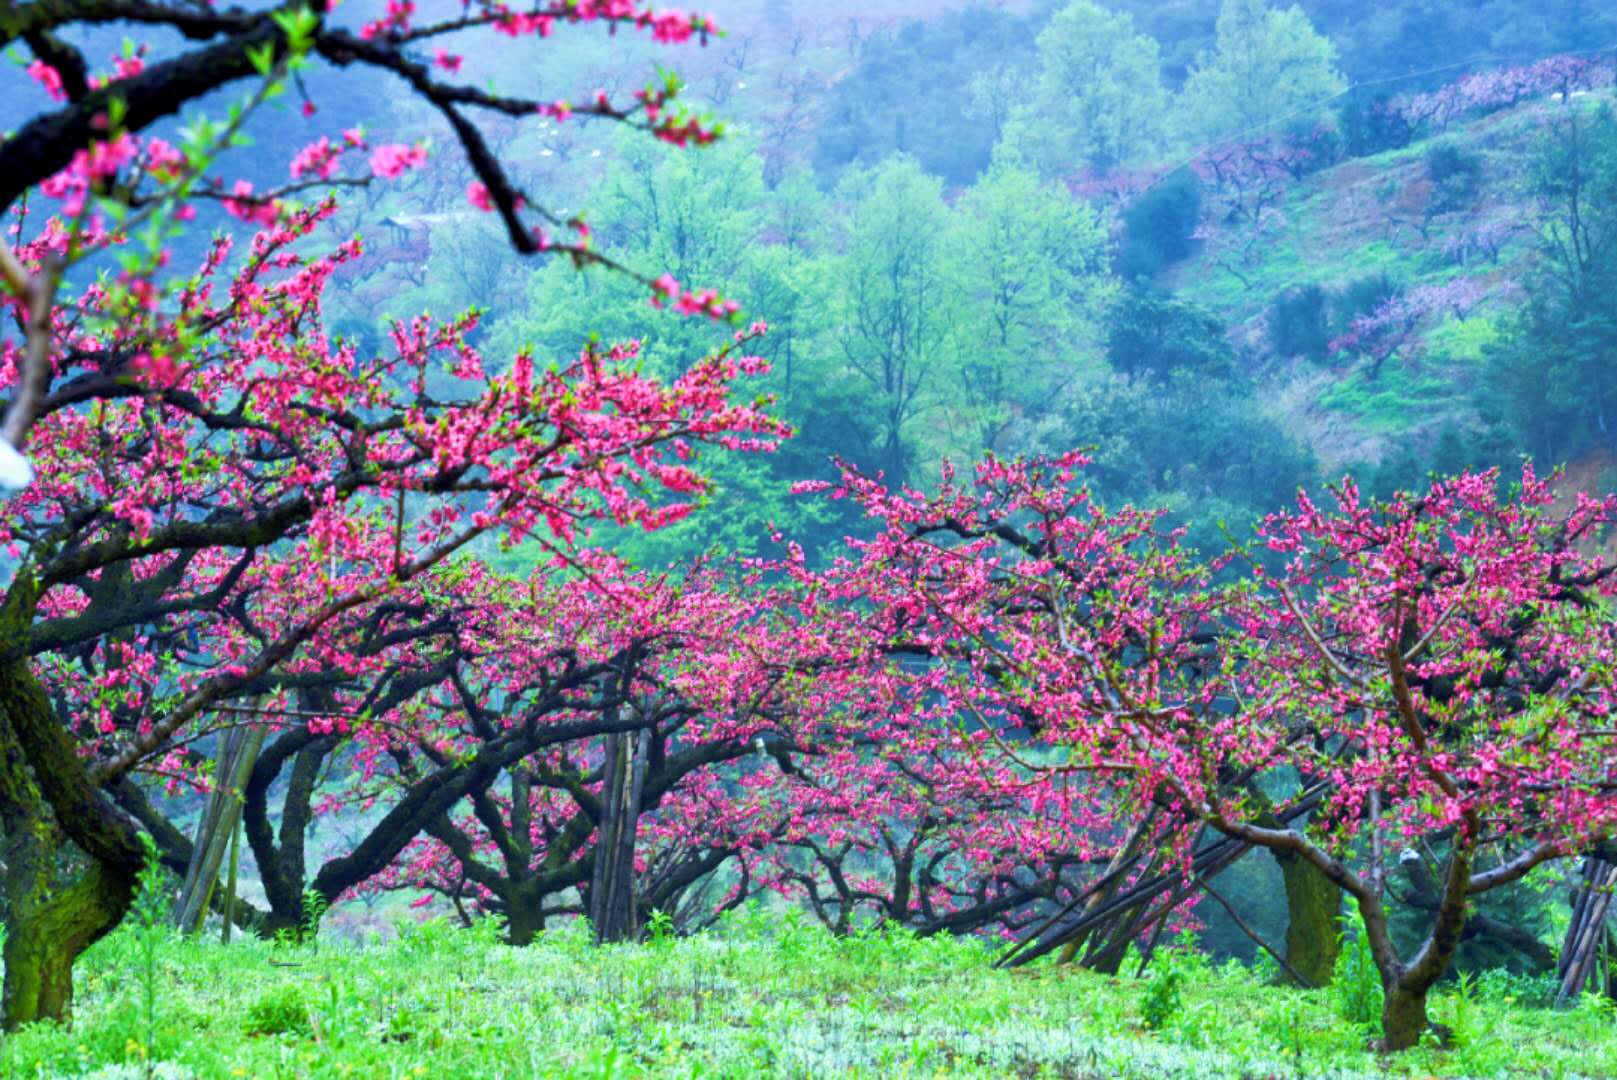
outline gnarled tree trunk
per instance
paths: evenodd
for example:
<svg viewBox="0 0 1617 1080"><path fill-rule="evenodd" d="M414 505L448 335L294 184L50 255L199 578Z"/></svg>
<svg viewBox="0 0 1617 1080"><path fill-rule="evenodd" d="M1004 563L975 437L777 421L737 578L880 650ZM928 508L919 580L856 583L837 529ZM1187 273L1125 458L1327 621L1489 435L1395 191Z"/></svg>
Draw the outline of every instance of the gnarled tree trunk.
<svg viewBox="0 0 1617 1080"><path fill-rule="evenodd" d="M1392 1052L1416 1047L1430 1025L1426 1011L1427 995L1433 985L1443 976L1459 948L1467 919L1471 869L1474 852L1468 845L1457 843L1444 874L1441 895L1429 934L1413 960L1403 965L1392 948L1386 913L1379 901L1367 907L1361 897L1361 912L1371 939L1372 951L1383 979L1384 997L1382 1020L1384 1049Z"/></svg>
<svg viewBox="0 0 1617 1080"><path fill-rule="evenodd" d="M7 884L18 886L11 896L11 914L4 951L5 976L3 1020L6 1031L38 1020L69 1021L73 994L73 966L86 949L119 924L131 904L134 888L134 876L94 862L82 876L58 889L52 889L54 849L45 850L38 861Z"/></svg>
<svg viewBox="0 0 1617 1080"><path fill-rule="evenodd" d="M5 836L5 888L8 911L4 952L4 988L0 1006L0 1023L9 1031L36 1020L70 1020L73 991L72 970L77 957L119 923L133 900L134 873L90 860L89 868L74 881L59 862L64 840L27 766L10 724L0 715L0 820Z"/></svg>
<svg viewBox="0 0 1617 1080"><path fill-rule="evenodd" d="M1430 1025L1426 1009L1428 988L1406 988L1395 984L1386 989L1382 1016L1383 1048L1389 1051L1409 1049L1418 1045L1423 1034Z"/></svg>

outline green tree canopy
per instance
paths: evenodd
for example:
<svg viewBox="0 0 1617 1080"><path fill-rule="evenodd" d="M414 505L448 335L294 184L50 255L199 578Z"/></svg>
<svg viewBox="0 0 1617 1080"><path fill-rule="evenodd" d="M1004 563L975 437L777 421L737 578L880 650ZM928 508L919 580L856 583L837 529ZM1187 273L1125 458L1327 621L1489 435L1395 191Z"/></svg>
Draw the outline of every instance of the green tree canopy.
<svg viewBox="0 0 1617 1080"><path fill-rule="evenodd" d="M961 445L950 450L974 455L984 447L997 447L1008 427L1020 417L1034 418L1055 399L1061 387L1098 361L1099 318L1114 290L1106 270L1108 236L1099 218L1058 186L1042 183L1033 172L1000 162L956 202L944 251L957 301L953 343L956 388L951 397Z"/></svg>
<svg viewBox="0 0 1617 1080"><path fill-rule="evenodd" d="M1215 49L1200 56L1186 83L1177 108L1189 135L1197 139L1217 139L1268 134L1279 124L1302 122L1325 115L1324 100L1343 92L1348 84L1336 68L1337 52L1331 41L1317 32L1301 8L1269 9L1263 0L1224 0L1217 22Z"/></svg>
<svg viewBox="0 0 1617 1080"><path fill-rule="evenodd" d="M1112 366L1118 373L1137 380L1164 381L1176 372L1186 372L1191 376L1221 383L1233 377L1236 360L1222 323L1211 313L1162 291L1139 287L1123 295L1108 314L1106 347Z"/></svg>
<svg viewBox="0 0 1617 1080"><path fill-rule="evenodd" d="M835 254L840 257L825 304L829 335L837 357L864 386L878 439L879 463L896 482L903 479L916 462L915 426L934 404L947 364L954 309L942 246L950 215L942 197L942 182L924 172L912 157L894 156L873 169L850 169L836 191L844 210L834 229Z"/></svg>
<svg viewBox="0 0 1617 1080"><path fill-rule="evenodd" d="M1540 460L1553 464L1596 447L1617 448L1617 119L1607 106L1590 119L1571 106L1546 136L1533 169L1532 184L1542 203L1539 266L1526 283L1528 300L1487 360L1487 380L1480 393L1484 410L1505 421Z"/></svg>
<svg viewBox="0 0 1617 1080"><path fill-rule="evenodd" d="M1103 169L1140 160L1161 149L1168 133L1169 95L1164 85L1158 43L1136 31L1130 14L1109 12L1091 0L1076 0L1055 14L1038 38L1039 74L1031 93L1024 96L1006 124L1005 151L1034 165L1048 175L1074 172L1079 165Z"/></svg>

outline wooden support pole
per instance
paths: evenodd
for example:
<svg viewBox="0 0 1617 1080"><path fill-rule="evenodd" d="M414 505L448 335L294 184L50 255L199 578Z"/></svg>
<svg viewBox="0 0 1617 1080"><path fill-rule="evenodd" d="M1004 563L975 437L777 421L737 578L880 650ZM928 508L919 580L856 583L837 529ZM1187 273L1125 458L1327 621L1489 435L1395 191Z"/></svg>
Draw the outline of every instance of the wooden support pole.
<svg viewBox="0 0 1617 1080"><path fill-rule="evenodd" d="M206 802L199 821L191 859L176 910L175 923L184 935L198 932L210 908L227 848L231 846L241 817L241 793L265 739L267 725L254 724L230 729L220 736L215 771L215 785Z"/></svg>

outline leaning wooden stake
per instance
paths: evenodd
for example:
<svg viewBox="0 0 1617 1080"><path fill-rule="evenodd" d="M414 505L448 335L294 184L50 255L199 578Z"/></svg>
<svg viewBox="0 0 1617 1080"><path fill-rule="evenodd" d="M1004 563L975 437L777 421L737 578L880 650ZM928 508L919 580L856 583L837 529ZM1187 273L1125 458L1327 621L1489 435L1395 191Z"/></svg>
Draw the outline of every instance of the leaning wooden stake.
<svg viewBox="0 0 1617 1080"><path fill-rule="evenodd" d="M1617 888L1617 865L1592 855L1585 859L1581 872L1582 882L1573 900L1573 917L1564 940L1557 972L1560 982L1557 999L1562 1005L1578 997L1596 966L1605 936L1606 917L1612 901L1613 888Z"/></svg>
<svg viewBox="0 0 1617 1080"><path fill-rule="evenodd" d="M185 934L195 934L200 928L210 907L218 876L241 815L241 793L264 741L267 728L262 723L231 729L221 736L216 760L215 785L209 796L198 824L192 856L176 910L176 926Z"/></svg>
<svg viewBox="0 0 1617 1080"><path fill-rule="evenodd" d="M606 760L603 770L602 814L595 851L588 912L599 942L633 941L639 934L638 915L634 893L634 857L651 733L645 729L608 736Z"/></svg>
<svg viewBox="0 0 1617 1080"><path fill-rule="evenodd" d="M240 808L240 801L238 797L238 809L235 815L235 823L231 830L231 836L227 882L222 913L221 942L228 945L231 939L236 910L237 886L240 839L242 826Z"/></svg>

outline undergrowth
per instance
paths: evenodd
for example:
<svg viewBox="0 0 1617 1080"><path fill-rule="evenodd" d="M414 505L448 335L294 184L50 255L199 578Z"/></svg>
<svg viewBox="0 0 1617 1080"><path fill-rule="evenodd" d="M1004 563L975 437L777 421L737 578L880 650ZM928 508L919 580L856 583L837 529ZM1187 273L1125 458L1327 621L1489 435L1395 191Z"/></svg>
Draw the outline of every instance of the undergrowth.
<svg viewBox="0 0 1617 1080"><path fill-rule="evenodd" d="M736 913L711 934L681 939L662 932L646 945L597 947L583 923L554 929L524 950L504 946L492 921L464 931L441 921L408 925L394 943L292 948L264 943L160 940L153 958L159 990L150 1027L143 1015L146 938L131 927L96 945L81 965L76 1021L70 1028L38 1025L0 1042L0 1077L125 1078L152 1074L170 1080L221 1077L894 1077L1617 1076L1617 1044L1608 1007L1592 1002L1561 1013L1537 1007L1539 986L1515 977L1488 976L1434 993L1431 1017L1461 1035L1448 1050L1433 1045L1387 1060L1366 1049L1374 1023L1361 996L1363 972L1343 970L1335 986L1307 992L1264 983L1265 971L1212 963L1186 940L1163 949L1138 980L1132 955L1118 978L1049 965L1002 972L984 944L873 930L838 940L808 920L755 910Z"/></svg>

